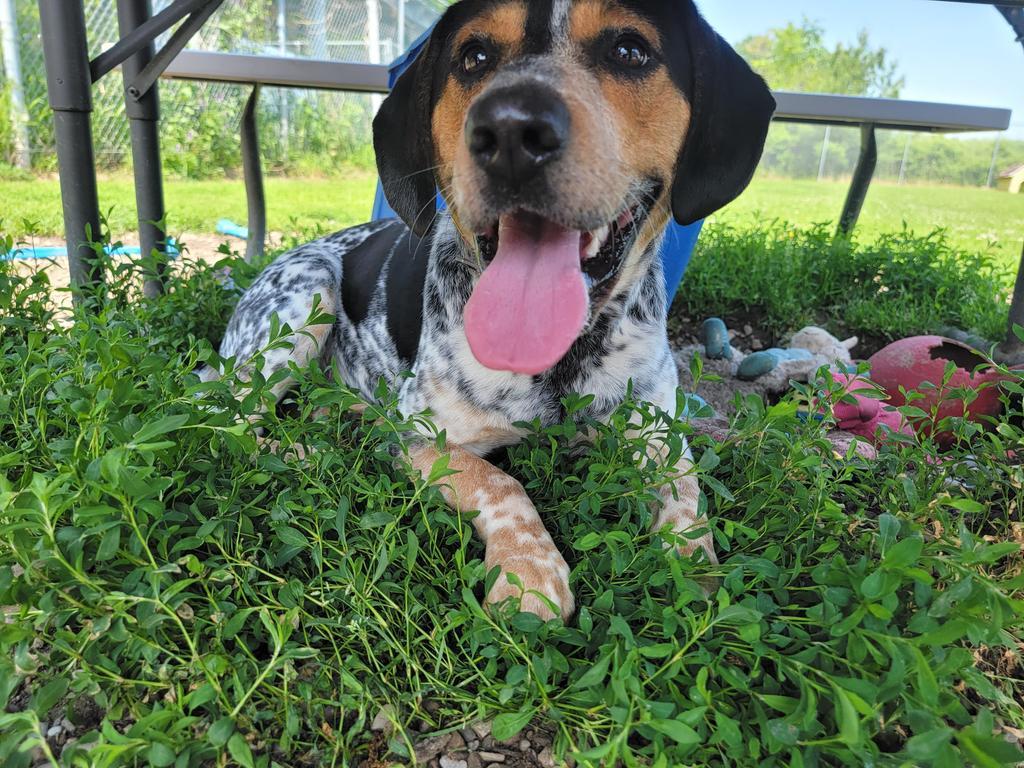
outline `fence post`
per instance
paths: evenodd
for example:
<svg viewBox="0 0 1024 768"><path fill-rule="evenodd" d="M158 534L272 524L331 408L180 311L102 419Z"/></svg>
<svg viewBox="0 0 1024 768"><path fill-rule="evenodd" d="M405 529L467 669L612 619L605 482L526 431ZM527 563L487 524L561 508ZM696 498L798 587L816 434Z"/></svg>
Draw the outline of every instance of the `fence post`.
<svg viewBox="0 0 1024 768"><path fill-rule="evenodd" d="M905 184L907 164L908 164L913 134L908 132L905 144L904 152L901 161L898 182L899 186Z"/></svg>
<svg viewBox="0 0 1024 768"><path fill-rule="evenodd" d="M31 164L30 145L28 127L28 115L25 103L20 61L19 34L13 0L0 0L0 49L2 49L4 74L10 86L11 120L14 131L14 164L21 169L29 169Z"/></svg>
<svg viewBox="0 0 1024 768"><path fill-rule="evenodd" d="M817 181L822 181L825 175L829 151L832 126L826 124L819 165Z"/></svg>
<svg viewBox="0 0 1024 768"><path fill-rule="evenodd" d="M380 13L380 5L379 0L366 0L367 23L366 27L368 60L372 64L381 64ZM371 99L372 114L376 114L380 107L383 99L379 94L372 94Z"/></svg>
<svg viewBox="0 0 1024 768"><path fill-rule="evenodd" d="M287 160L289 155L290 123L290 90L282 88L278 92L278 104L280 112L279 137L281 148L282 158ZM278 48L280 56L284 57L288 56L287 7L287 0L278 0L277 13Z"/></svg>
<svg viewBox="0 0 1024 768"><path fill-rule="evenodd" d="M1002 133L998 133L996 137L986 185L987 188L993 188L995 177L1002 136Z"/></svg>

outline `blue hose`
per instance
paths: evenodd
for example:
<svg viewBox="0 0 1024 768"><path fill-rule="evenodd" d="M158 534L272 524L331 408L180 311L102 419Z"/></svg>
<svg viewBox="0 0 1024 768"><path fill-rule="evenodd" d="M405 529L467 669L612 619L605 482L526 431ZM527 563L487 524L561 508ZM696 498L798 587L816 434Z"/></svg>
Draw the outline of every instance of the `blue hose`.
<svg viewBox="0 0 1024 768"><path fill-rule="evenodd" d="M6 260L55 259L67 257L67 248L57 246L42 246L38 247L22 246L4 254L0 254L0 260ZM122 246L118 247L106 246L105 251L107 255L120 256L141 256L141 248L137 246ZM180 255L176 242L173 238L168 238L168 256L173 257Z"/></svg>

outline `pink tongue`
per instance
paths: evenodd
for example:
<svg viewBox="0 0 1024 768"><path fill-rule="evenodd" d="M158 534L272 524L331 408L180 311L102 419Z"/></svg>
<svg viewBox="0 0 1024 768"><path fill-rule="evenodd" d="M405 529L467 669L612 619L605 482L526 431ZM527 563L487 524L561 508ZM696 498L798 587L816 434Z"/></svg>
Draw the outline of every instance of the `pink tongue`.
<svg viewBox="0 0 1024 768"><path fill-rule="evenodd" d="M467 337L474 356L487 368L531 375L539 374L552 368L568 351L583 329L588 311L588 295L580 265L581 232L568 230L538 217L508 216L500 220L498 250L493 262L484 270L465 309L464 318Z"/></svg>

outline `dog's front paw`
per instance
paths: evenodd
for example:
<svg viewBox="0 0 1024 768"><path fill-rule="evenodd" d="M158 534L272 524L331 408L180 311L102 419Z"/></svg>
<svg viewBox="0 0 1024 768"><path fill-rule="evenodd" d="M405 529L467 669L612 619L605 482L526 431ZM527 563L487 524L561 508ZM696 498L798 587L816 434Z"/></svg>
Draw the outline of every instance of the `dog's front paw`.
<svg viewBox="0 0 1024 768"><path fill-rule="evenodd" d="M535 555L518 552L488 552L486 562L488 571L497 566L502 570L486 598L487 605L497 605L510 598L517 599L521 611L532 613L545 620L559 616L566 622L575 611L575 601L568 582L569 568L561 554L556 550L539 552ZM509 574L514 574L516 583L509 579ZM553 612L551 604L556 608Z"/></svg>
<svg viewBox="0 0 1024 768"><path fill-rule="evenodd" d="M715 552L713 536L709 532L695 539L687 539L683 533L677 546L677 551L681 556L689 558L698 550L702 550L710 565L718 565L719 561Z"/></svg>

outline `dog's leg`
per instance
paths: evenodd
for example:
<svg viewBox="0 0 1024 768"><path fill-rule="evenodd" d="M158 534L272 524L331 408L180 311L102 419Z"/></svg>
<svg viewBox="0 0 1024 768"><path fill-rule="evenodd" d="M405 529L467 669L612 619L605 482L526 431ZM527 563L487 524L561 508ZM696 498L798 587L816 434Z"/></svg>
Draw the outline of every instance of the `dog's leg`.
<svg viewBox="0 0 1024 768"><path fill-rule="evenodd" d="M697 480L691 452L684 440L683 452L674 465L673 480L660 488L661 506L653 520L652 530L658 531L667 527L677 535L706 526L708 519L699 517L700 488ZM700 548L704 550L710 564L717 564L713 538L709 530L699 537L691 539L680 536L677 551L687 558ZM652 399L665 413L673 413L675 409L677 382L674 366L664 373L662 388ZM647 456L664 467L669 460L667 445L655 435L644 434ZM642 436L635 427L629 431L632 437Z"/></svg>
<svg viewBox="0 0 1024 768"><path fill-rule="evenodd" d="M662 506L654 518L652 529L656 531L661 530L668 526L674 534L684 534L688 531L706 526L707 518L699 518L699 505L700 491L688 446L683 455L675 464L675 476L672 482L661 489ZM680 554L688 557L699 548L703 549L710 563L717 564L712 534L708 531L696 539L681 538L677 547ZM647 453L659 458L662 452L650 447Z"/></svg>
<svg viewBox="0 0 1024 768"><path fill-rule="evenodd" d="M476 531L486 545L485 564L489 571L496 566L503 571L487 596L488 604L497 604L510 597L521 597L520 608L546 619L559 615L566 620L574 613L575 602L568 583L569 569L521 484L488 462L457 446L448 445L445 452L449 458L448 468L457 473L439 480L438 484L447 503L459 512L480 511L473 521ZM409 449L412 466L426 478L442 453L434 445L422 443ZM512 584L506 576L511 573L518 577L523 589ZM554 612L541 595L555 605Z"/></svg>

